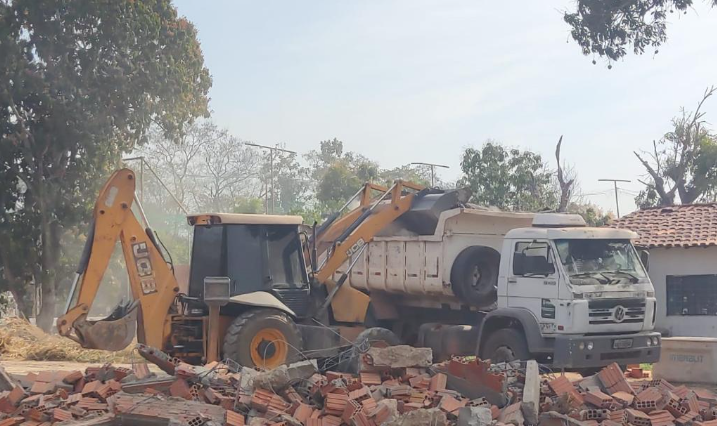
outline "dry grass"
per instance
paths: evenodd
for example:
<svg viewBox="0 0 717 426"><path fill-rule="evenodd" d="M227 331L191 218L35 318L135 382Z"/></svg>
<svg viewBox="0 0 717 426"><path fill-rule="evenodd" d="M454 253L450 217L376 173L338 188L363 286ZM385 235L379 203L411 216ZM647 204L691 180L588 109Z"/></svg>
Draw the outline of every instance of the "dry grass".
<svg viewBox="0 0 717 426"><path fill-rule="evenodd" d="M0 356L5 359L36 361L70 361L74 362L99 363L111 362L116 363L124 363L131 362L134 345L130 345L124 350L117 352L85 349L75 342L60 336L46 334L39 328L20 318L2 318L0 322Z"/></svg>

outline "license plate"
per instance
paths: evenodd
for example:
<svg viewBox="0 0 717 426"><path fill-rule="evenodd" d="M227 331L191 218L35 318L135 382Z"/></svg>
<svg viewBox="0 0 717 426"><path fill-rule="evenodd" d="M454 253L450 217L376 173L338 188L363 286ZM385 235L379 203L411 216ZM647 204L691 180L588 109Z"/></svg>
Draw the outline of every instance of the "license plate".
<svg viewBox="0 0 717 426"><path fill-rule="evenodd" d="M624 349L631 348L633 345L633 339L629 338L631 339L615 339L613 343L613 348L616 349Z"/></svg>

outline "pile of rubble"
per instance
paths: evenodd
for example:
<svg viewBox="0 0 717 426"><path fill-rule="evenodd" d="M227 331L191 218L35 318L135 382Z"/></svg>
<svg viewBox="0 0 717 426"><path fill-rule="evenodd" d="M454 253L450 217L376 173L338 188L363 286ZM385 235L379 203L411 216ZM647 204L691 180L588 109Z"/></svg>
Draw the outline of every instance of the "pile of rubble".
<svg viewBox="0 0 717 426"><path fill-rule="evenodd" d="M360 360L360 374L320 372L315 361L305 361L267 371L259 371L227 363L214 363L201 367L184 364L150 348L139 348L145 359L157 365L165 374L152 374L146 362L135 363L131 369L105 365L81 371L59 371L20 375L0 374L0 426L25 425L171 425L208 426L277 425L290 426L457 425L461 426L506 425L611 425L658 426L717 425L717 398L709 392L672 385L663 380L628 381L616 363L596 375L573 383L565 376L541 375L537 362L493 364L476 359L456 359L433 365L431 350L404 346L387 348L371 348Z"/></svg>

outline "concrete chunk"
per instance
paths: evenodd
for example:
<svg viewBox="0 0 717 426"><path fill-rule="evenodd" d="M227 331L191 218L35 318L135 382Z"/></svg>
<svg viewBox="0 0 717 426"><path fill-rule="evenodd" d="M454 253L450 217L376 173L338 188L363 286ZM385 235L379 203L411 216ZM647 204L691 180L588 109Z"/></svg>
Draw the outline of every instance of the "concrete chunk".
<svg viewBox="0 0 717 426"><path fill-rule="evenodd" d="M491 409L486 407L463 407L458 410L458 426L489 426L492 422L492 416Z"/></svg>
<svg viewBox="0 0 717 426"><path fill-rule="evenodd" d="M397 419L383 423L386 426L404 426L408 425L415 426L428 426L443 425L447 424L447 418L445 413L435 407L430 409L420 409L408 412L398 417Z"/></svg>
<svg viewBox="0 0 717 426"><path fill-rule="evenodd" d="M284 389L289 385L308 378L319 371L316 360L309 360L295 363L288 366L284 365L268 371L256 374L253 378L253 384L254 388L258 388L276 391L277 392Z"/></svg>
<svg viewBox="0 0 717 426"><path fill-rule="evenodd" d="M399 345L383 348L370 348L367 354L369 359L369 363L375 367L403 368L412 367L428 367L432 365L432 350L429 348L416 348L406 345Z"/></svg>

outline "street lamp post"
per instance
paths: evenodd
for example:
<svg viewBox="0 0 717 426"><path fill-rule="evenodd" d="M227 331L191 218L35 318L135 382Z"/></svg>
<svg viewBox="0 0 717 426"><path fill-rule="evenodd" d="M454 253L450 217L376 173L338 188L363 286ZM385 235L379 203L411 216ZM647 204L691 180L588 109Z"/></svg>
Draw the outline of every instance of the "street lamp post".
<svg viewBox="0 0 717 426"><path fill-rule="evenodd" d="M631 182L630 180L616 179L598 179L598 181L600 181L613 182L614 186L615 197L616 203L616 209L617 217L620 218L618 191L617 182L627 182L627 183Z"/></svg>
<svg viewBox="0 0 717 426"><path fill-rule="evenodd" d="M269 150L270 168L270 176L271 198L271 213L274 214L275 208L274 176L274 155L275 151L280 151L285 152L291 154L296 154L296 152L278 147L278 143L276 146L268 146L249 142L245 142L245 145L251 146ZM269 185L267 185L267 190L265 194L265 213L268 213L269 207L268 198Z"/></svg>
<svg viewBox="0 0 717 426"><path fill-rule="evenodd" d="M409 164L414 165L418 165L429 166L431 171L431 186L435 188L435 169L436 167L445 168L449 168L449 166L439 164L422 162L412 162Z"/></svg>

